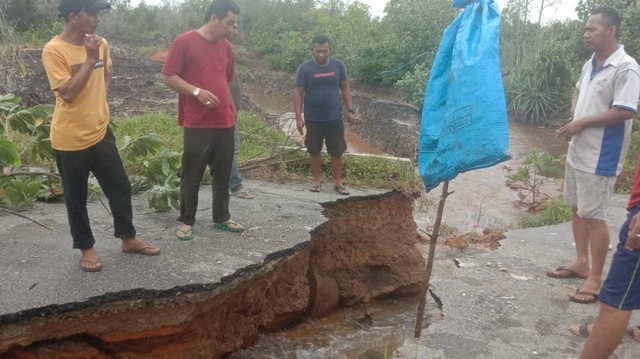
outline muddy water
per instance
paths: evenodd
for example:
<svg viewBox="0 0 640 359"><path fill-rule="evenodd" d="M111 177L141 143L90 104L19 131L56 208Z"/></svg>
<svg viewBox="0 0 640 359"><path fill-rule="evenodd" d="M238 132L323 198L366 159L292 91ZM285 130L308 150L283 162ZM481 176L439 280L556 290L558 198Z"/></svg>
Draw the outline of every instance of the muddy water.
<svg viewBox="0 0 640 359"><path fill-rule="evenodd" d="M450 182L449 190L454 192L447 200L443 220L446 224L463 232L474 231L480 231L484 228L499 228L508 229L517 227L519 218L524 211L515 207L518 202L518 193L505 185L506 176L509 169L516 170L520 161L535 149L541 150L558 156L566 153L567 143L554 135L550 129L534 128L517 123L509 122L509 131L510 153L513 159L502 164L488 168L462 173ZM415 213L419 228L429 232L430 225L435 221L435 210L428 210L424 213ZM561 190L561 181L546 180L544 184L550 193L555 194ZM439 200L441 188L439 187L424 196L433 203Z"/></svg>
<svg viewBox="0 0 640 359"><path fill-rule="evenodd" d="M553 130L544 128L533 127L514 122L509 122L509 134L510 150L512 157L516 160L526 156L535 148L542 150L555 156L566 154L567 148L567 142L564 140L555 136Z"/></svg>
<svg viewBox="0 0 640 359"><path fill-rule="evenodd" d="M295 124L295 119L293 111L293 102L284 96L276 96L255 87L250 84L243 84L243 90L258 107L269 115L274 116L280 123L280 125L284 132L291 135L294 140L301 142L303 138L297 132ZM347 144L347 150L352 153L365 153L383 155L383 151L371 145L364 139L355 133L349 131L348 124L345 130L345 137Z"/></svg>
<svg viewBox="0 0 640 359"><path fill-rule="evenodd" d="M262 336L255 346L232 354L229 359L253 359L257 358L282 359L349 359L353 358L366 359L375 359L392 358L394 351L404 343L405 339L412 336L417 304L417 299L379 301L368 306L357 306L337 311L328 317L299 324L289 329L272 334ZM431 323L441 317L442 312L435 306L427 310L427 322ZM365 318L365 313L370 313L369 317Z"/></svg>

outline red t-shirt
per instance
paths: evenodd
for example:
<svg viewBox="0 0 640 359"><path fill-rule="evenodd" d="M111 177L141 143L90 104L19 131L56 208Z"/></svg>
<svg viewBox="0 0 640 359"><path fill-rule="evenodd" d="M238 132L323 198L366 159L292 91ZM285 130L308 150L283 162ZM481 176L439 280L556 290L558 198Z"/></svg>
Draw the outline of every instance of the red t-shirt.
<svg viewBox="0 0 640 359"><path fill-rule="evenodd" d="M169 75L176 75L190 84L213 93L220 101L219 105L215 108L208 109L203 105L192 95L179 94L179 103L178 124L183 127L194 128L229 128L235 126L235 107L230 95L229 85L234 79L234 54L231 44L225 39L212 42L208 41L194 30L177 35L170 48L162 73Z"/></svg>
<svg viewBox="0 0 640 359"><path fill-rule="evenodd" d="M633 186L631 192L631 196L628 203L627 209L631 210L630 209L640 204L640 156L638 156L634 181Z"/></svg>

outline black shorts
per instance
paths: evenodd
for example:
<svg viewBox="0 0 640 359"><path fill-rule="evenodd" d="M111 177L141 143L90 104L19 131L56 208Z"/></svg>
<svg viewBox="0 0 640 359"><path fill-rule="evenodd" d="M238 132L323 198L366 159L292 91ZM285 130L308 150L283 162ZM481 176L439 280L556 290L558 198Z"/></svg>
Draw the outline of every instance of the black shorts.
<svg viewBox="0 0 640 359"><path fill-rule="evenodd" d="M305 137L305 143L308 153L315 155L320 154L323 146L323 139L326 143L327 151L330 155L339 156L345 152L347 148L344 135L344 126L342 120L336 120L334 121L328 121L308 122L304 123L307 130Z"/></svg>

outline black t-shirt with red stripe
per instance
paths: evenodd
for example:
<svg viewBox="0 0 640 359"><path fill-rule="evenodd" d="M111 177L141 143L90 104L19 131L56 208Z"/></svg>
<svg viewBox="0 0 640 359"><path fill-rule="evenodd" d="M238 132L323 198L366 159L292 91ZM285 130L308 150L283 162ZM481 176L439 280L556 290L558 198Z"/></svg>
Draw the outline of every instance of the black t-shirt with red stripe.
<svg viewBox="0 0 640 359"><path fill-rule="evenodd" d="M328 63L323 66L316 64L313 59L306 61L298 68L295 85L304 88L304 115L305 121L315 122L341 120L342 118L342 113L341 109L342 101L340 86L341 81L347 80L346 70L344 64L339 60L335 58L330 58Z"/></svg>

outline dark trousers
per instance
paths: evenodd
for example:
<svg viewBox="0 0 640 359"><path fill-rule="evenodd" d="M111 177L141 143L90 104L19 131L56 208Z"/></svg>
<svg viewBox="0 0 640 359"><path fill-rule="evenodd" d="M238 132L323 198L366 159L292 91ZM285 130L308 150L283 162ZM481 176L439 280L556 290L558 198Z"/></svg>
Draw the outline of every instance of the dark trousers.
<svg viewBox="0 0 640 359"><path fill-rule="evenodd" d="M214 223L221 223L230 219L229 206L229 182L234 150L234 127L226 129L184 128L184 150L182 160L182 173L180 185L180 216L177 220L187 225L194 226L198 204L198 194L201 181L205 170L208 164L213 179L212 186L213 197L212 204L212 218Z"/></svg>
<svg viewBox="0 0 640 359"><path fill-rule="evenodd" d="M56 162L61 176L70 229L73 240L73 248L80 249L93 248L95 241L91 229L87 209L88 180L90 172L94 175L108 200L114 222L114 236L118 238L127 238L136 236L136 231L132 223L131 186L118 153L113 134L109 128L104 138L98 143L86 149L77 151L55 151Z"/></svg>

